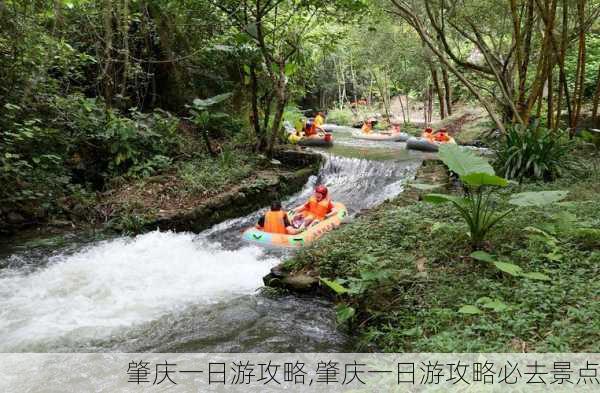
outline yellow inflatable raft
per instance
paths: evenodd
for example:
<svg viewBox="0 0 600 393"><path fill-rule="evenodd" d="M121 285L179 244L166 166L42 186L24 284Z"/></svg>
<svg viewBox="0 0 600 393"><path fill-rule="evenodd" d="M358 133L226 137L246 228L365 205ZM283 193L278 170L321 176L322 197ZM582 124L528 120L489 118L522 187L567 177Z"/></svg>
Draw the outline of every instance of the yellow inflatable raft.
<svg viewBox="0 0 600 393"><path fill-rule="evenodd" d="M321 221L314 222L304 231L295 235L278 234L265 232L255 227L249 228L243 233L242 237L245 241L262 246L276 248L300 248L310 244L326 233L340 226L340 225L348 215L346 207L342 203L336 202L332 202L337 213L332 216ZM287 213L290 220L293 220L294 210Z"/></svg>

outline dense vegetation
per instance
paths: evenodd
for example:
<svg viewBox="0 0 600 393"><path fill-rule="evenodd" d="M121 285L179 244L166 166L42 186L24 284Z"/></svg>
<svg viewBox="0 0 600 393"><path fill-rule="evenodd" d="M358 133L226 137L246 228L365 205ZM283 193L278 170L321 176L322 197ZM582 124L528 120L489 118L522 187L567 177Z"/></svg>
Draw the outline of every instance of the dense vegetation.
<svg viewBox="0 0 600 393"><path fill-rule="evenodd" d="M512 123L528 129L529 119L555 132L569 127L572 135L579 125L598 121L600 42L597 20L600 7L596 0L483 2L469 1L453 4L442 2L363 0L310 1L276 0L242 2L230 1L80 0L4 1L0 2L0 174L3 221L34 221L65 213L71 206L88 203L115 184L150 176L175 167L186 167L182 162L218 156L222 148L270 154L280 139L282 122L303 114L297 110L330 110L330 120L349 124L375 112L402 118L406 122L431 123L434 113L443 119L467 102L485 108L492 123L486 127L503 131ZM506 168L504 173L519 177L533 173L540 177L555 177L554 169L535 168Z"/></svg>
<svg viewBox="0 0 600 393"><path fill-rule="evenodd" d="M374 346L386 351L427 352L510 352L533 351L545 352L598 351L597 331L600 318L598 299L600 288L596 279L600 260L600 205L596 196L599 191L598 158L587 157L579 171L566 174L562 179L551 183L530 182L510 185L494 198L499 209L508 209L505 201L511 193L547 190L570 190L569 196L561 203L544 207L524 207L500 221L489 233L484 246L487 251L474 253L468 227L458 210L422 202L408 205L401 196L329 235L320 243L302 252L285 265L290 269L316 270L338 300L338 318L359 335L363 350Z"/></svg>

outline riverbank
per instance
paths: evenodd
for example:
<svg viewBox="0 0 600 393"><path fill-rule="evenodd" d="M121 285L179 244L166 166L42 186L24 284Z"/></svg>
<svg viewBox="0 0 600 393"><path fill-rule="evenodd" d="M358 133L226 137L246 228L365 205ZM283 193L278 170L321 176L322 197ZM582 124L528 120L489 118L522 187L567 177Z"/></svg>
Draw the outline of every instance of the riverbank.
<svg viewBox="0 0 600 393"><path fill-rule="evenodd" d="M501 259L517 264L525 271L541 272L550 277L550 282L511 277L472 259L466 227L457 212L446 205L434 205L423 202L409 203L403 195L361 216L285 262L283 268L290 272L309 272L311 276L334 283L337 294L321 281L319 291L327 291L337 302L338 318L357 336L356 351L371 348L394 352L597 352L600 348L595 334L600 328L600 285L597 280L600 258L600 202L596 197L600 189L597 158L590 156L584 169L571 173L552 183L531 183L511 186L504 192L543 190L570 190L569 197L563 203L543 208L522 208L499 223L490 234L486 249Z"/></svg>
<svg viewBox="0 0 600 393"><path fill-rule="evenodd" d="M132 234L155 229L198 232L224 220L241 216L301 189L310 176L317 173L322 160L321 155L294 147L284 146L275 152L273 160L247 151L230 150L216 158L202 158L194 160L183 160L151 176L140 178L121 178L112 183L105 192L66 195L58 203L62 209L51 216L41 216L32 221L14 220L4 220L2 227L4 233L11 236L38 237L72 231L107 230Z"/></svg>

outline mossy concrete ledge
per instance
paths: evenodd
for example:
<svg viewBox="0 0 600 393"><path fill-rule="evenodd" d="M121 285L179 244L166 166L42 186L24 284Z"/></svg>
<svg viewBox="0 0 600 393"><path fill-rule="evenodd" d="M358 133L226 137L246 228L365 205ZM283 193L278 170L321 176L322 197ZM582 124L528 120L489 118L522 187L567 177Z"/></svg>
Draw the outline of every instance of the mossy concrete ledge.
<svg viewBox="0 0 600 393"><path fill-rule="evenodd" d="M270 204L274 200L281 199L300 190L308 182L309 177L318 173L323 158L321 154L303 150L282 149L274 152L274 158L282 163L276 168L258 171L254 177L245 181L224 193L216 196L189 210L181 211L158 217L145 225L147 230L159 229L164 230L199 232L228 219L236 218L250 213Z"/></svg>

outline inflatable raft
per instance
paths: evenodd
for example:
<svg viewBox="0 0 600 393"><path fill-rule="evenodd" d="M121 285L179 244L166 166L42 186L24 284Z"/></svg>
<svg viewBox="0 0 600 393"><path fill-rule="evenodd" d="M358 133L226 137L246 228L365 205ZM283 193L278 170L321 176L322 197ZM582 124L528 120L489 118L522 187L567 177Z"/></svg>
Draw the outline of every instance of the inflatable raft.
<svg viewBox="0 0 600 393"><path fill-rule="evenodd" d="M352 133L353 137L359 139L371 140L386 141L404 141L408 140L410 136L403 132L379 132L369 133L369 134L360 131Z"/></svg>
<svg viewBox="0 0 600 393"><path fill-rule="evenodd" d="M437 152L441 144L456 144L454 138L450 138L450 141L446 142L437 142L431 141L425 138L415 137L410 137L406 142L406 148L409 149L419 150L429 152Z"/></svg>
<svg viewBox="0 0 600 393"><path fill-rule="evenodd" d="M246 241L250 243L262 246L274 248L300 248L310 244L326 233L340 226L342 222L348 215L346 207L342 203L336 202L332 202L337 211L334 215L321 221L314 222L304 231L295 235L291 235L270 233L262 231L255 227L250 228L243 232L242 238ZM294 212L291 211L287 213L291 221L293 218Z"/></svg>
<svg viewBox="0 0 600 393"><path fill-rule="evenodd" d="M323 134L323 133L311 137L299 136L292 132L288 138L291 143L300 145L301 146L321 146L328 147L333 145L333 136L328 133Z"/></svg>

